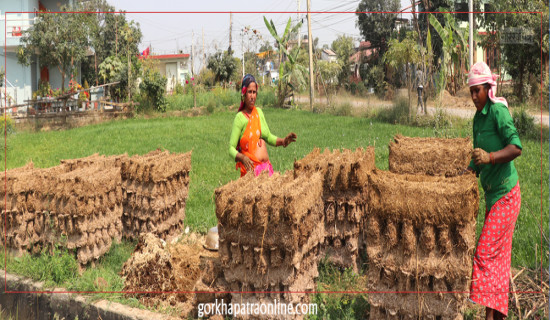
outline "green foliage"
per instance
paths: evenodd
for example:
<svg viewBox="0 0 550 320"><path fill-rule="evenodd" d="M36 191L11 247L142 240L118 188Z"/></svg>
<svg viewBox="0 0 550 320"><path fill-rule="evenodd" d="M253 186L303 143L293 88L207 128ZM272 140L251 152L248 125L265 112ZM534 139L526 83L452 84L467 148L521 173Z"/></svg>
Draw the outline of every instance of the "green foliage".
<svg viewBox="0 0 550 320"><path fill-rule="evenodd" d="M376 48L381 56L385 53L391 34L394 29L397 17L397 13L380 13L383 12L398 12L401 5L399 0L383 1L385 0L362 0L358 5L356 13L358 17L357 24L365 41L369 41L372 48Z"/></svg>
<svg viewBox="0 0 550 320"><path fill-rule="evenodd" d="M468 32L458 27L457 23L453 16L449 13L444 13L445 22L445 26L442 26L435 16L430 13L429 18L430 23L437 33L442 41L443 54L441 58L441 67L439 70L439 79L437 87L441 95L444 88L448 89L452 94L457 91L464 80L464 75L459 72L468 64L467 58ZM455 78L452 85L447 83L448 74ZM455 74L452 73L455 69Z"/></svg>
<svg viewBox="0 0 550 320"><path fill-rule="evenodd" d="M367 76L364 80L367 84L368 87L374 88L375 94L379 97L384 97L384 93L386 92L386 87L387 83L383 80L385 76L383 64L377 64L368 68Z"/></svg>
<svg viewBox="0 0 550 320"><path fill-rule="evenodd" d="M359 96L365 96L367 91L365 86L363 82L351 82L349 85L350 92L354 95Z"/></svg>
<svg viewBox="0 0 550 320"><path fill-rule="evenodd" d="M99 75L103 81L102 84L113 82L120 77L124 70L124 66L118 57L114 56L109 56L101 63L100 63L98 67L99 71Z"/></svg>
<svg viewBox="0 0 550 320"><path fill-rule="evenodd" d="M186 209L186 225L197 231L205 231L217 223L213 194L214 189L240 177L235 164L226 151L231 127L237 110L227 111L220 110L208 116L186 118L178 117L137 118L110 122L62 131L36 132L19 132L8 137L8 145L12 147L6 158L8 169L23 166L32 159L36 167L50 167L59 164L59 160L84 157L96 152L107 155L127 153L131 155L144 154L156 148L166 149L178 153L193 150L193 167ZM388 144L394 135L399 133L406 136L427 137L434 136L433 127L415 127L382 123L375 119L347 117L335 117L327 113L317 114L300 110L287 110L263 108L266 119L272 133L276 135L283 135L292 131L298 135L298 141L285 148L269 148L269 156L275 170L282 172L293 169L294 159L301 159L315 147L332 149L345 148L353 150L358 147L375 146L376 167L382 170L388 170ZM540 243L540 227L543 234L548 234L548 223L540 224L541 219L547 222L549 209L548 184L543 179L541 187L541 142L523 139L523 154L514 161L520 177L522 192L522 209L513 240L512 266L536 268L540 263L535 257L534 243ZM448 131L449 136L463 137L472 135L471 128L453 125ZM542 160L549 158L549 144L542 144ZM548 161L542 161L542 176L549 176ZM478 226L483 224L484 210L478 215ZM543 266L548 269L548 257L543 257ZM543 248L548 248L548 241L543 239ZM259 98L263 91L261 86Z"/></svg>
<svg viewBox="0 0 550 320"><path fill-rule="evenodd" d="M316 63L317 68L317 72L321 79L315 80L320 82L327 91L326 95L331 91L330 88L337 86L338 82L338 78L341 72L342 72L342 68L340 64L321 60Z"/></svg>
<svg viewBox="0 0 550 320"><path fill-rule="evenodd" d="M224 83L229 81L231 77L237 66L233 58L227 51L225 52L218 51L213 55L209 57L207 64L207 68L211 70L215 75L214 83L220 82Z"/></svg>
<svg viewBox="0 0 550 320"><path fill-rule="evenodd" d="M207 106L212 105L215 107L221 107L238 106L240 103L240 97L239 93L231 89L226 89L219 87L217 87L209 91L201 90L197 90L197 106ZM193 96L191 91L184 94L177 94L167 97L167 111L185 110L193 108ZM262 108L274 106L276 99L274 90L270 87L261 85L257 96L256 105ZM191 87L189 84L186 88Z"/></svg>
<svg viewBox="0 0 550 320"><path fill-rule="evenodd" d="M409 65L420 63L420 53L417 45L414 40L415 36L412 32L408 32L406 38L401 41L394 39L390 40L389 47L383 57L383 61L387 63L391 67L395 68L399 72L405 66L405 71L407 84L406 86L409 98L407 102L408 109L411 109L410 92L412 86L411 82L411 72L409 72ZM413 111L409 110L409 115Z"/></svg>
<svg viewBox="0 0 550 320"><path fill-rule="evenodd" d="M111 97L112 97L118 100L125 99L128 94L128 88L132 91L136 90L134 81L130 81L130 87L128 87L128 75L129 75L127 63L123 63L117 56L109 56L98 67L99 71L99 75L101 79L100 83L105 83L120 82L116 85L109 87ZM136 57L132 57L130 62L131 74L135 75L140 72L140 67Z"/></svg>
<svg viewBox="0 0 550 320"><path fill-rule="evenodd" d="M519 110L514 108L513 114L513 118L514 124L521 138L525 138L529 139L540 140L541 133L540 128L535 125L534 118L528 114L524 108L519 108Z"/></svg>
<svg viewBox="0 0 550 320"><path fill-rule="evenodd" d="M331 264L324 259L319 265L319 277L317 281L317 292L313 297L312 302L318 304L319 311L317 315L312 315L307 319L361 319L365 317L368 306L367 295L363 293L322 293L328 291L334 292L337 291L341 292L360 291L365 291L366 285L366 276L361 277L350 269L341 269Z"/></svg>
<svg viewBox="0 0 550 320"><path fill-rule="evenodd" d="M0 135L4 136L4 132L8 135L15 133L15 127L13 119L7 114L5 116L5 120L1 118L0 119Z"/></svg>
<svg viewBox="0 0 550 320"><path fill-rule="evenodd" d="M377 119L383 122L394 124L410 124L409 109L409 103L407 99L403 97L399 97L395 99L392 107L388 109L384 109L377 115Z"/></svg>
<svg viewBox="0 0 550 320"><path fill-rule="evenodd" d="M61 6L60 12L55 13L47 12L37 13L38 17L32 26L23 35L20 40L20 44L17 50L17 55L19 63L29 66L37 55L40 67L46 66L51 67L58 67L62 77L62 84L61 88L64 93L65 87L65 77L76 73L76 69L80 62L84 61L89 43L89 37L91 33L90 26L90 20L93 15L71 12L76 9L72 7Z"/></svg>
<svg viewBox="0 0 550 320"><path fill-rule="evenodd" d="M145 102L145 106L140 106L141 111L142 110L146 109L151 106L154 110L162 112L166 111L166 102L165 95L167 79L157 71L152 69L145 69L143 75L142 81L139 86L142 96L142 102Z"/></svg>
<svg viewBox="0 0 550 320"><path fill-rule="evenodd" d="M287 49L291 34L295 33L301 26L301 22L291 27L291 18L288 19L283 35L279 36L272 20L268 21L264 15L264 22L269 31L278 44L279 54L285 53L284 54L288 60L281 64L279 70L279 76L277 96L277 106L283 107L288 96L294 91L298 91L306 86L306 79L307 69L303 66L299 64L297 60L299 56L300 51L299 47L290 54Z"/></svg>
<svg viewBox="0 0 550 320"><path fill-rule="evenodd" d="M78 262L72 253L70 253L64 248L59 248L57 245L52 248L44 248L39 255L35 257L29 254L25 254L20 257L9 259L7 267L8 272L14 272L21 275L26 276L38 281L44 281L47 287L66 283L71 279L75 278L78 274ZM3 255L4 250L1 251Z"/></svg>
<svg viewBox="0 0 550 320"><path fill-rule="evenodd" d="M95 54L82 62L82 78L90 83L94 83L99 80L96 71L96 64L102 63L107 57L114 56L121 58L126 58L129 56L135 56L139 51L138 46L142 38L142 34L139 24L127 20L126 13L121 11L117 12L114 6L109 5L106 0L92 0L81 2L82 7L82 11L91 12L98 12L90 16L89 24L91 32L88 37L90 40L90 44ZM121 35L123 30L129 35L128 29L131 29L131 37Z"/></svg>
<svg viewBox="0 0 550 320"><path fill-rule="evenodd" d="M199 83L207 87L212 87L216 85L216 75L213 70L207 68L203 68L200 72L197 78Z"/></svg>
<svg viewBox="0 0 550 320"><path fill-rule="evenodd" d="M491 4L491 9L496 12L502 12L495 14L486 14L480 24L495 34L489 33L484 42L493 46L501 53L501 57L497 57L497 64L502 63L502 68L511 76L515 83L514 92L521 102L525 102L529 96L524 88L531 74L540 80L536 86L540 86L541 67L546 67L548 62L548 40L549 28L541 28L541 22L545 25L549 18L549 6L548 1L537 0L533 1L521 1L493 0ZM506 32L520 32L525 35L530 35L530 39L521 44L513 41L504 44L502 40ZM523 12L518 14L513 12Z"/></svg>
<svg viewBox="0 0 550 320"><path fill-rule="evenodd" d="M344 35L340 35L337 39L332 42L331 46L332 50L336 53L338 63L341 69L341 72L339 72L338 76L340 84L347 83L351 74L349 66L349 60L350 56L354 53L354 42L353 38Z"/></svg>

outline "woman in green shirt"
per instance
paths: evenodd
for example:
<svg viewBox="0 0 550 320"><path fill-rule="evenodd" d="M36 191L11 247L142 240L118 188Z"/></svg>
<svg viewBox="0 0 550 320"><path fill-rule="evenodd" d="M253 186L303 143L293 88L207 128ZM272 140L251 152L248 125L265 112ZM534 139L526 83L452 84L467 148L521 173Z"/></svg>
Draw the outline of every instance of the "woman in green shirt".
<svg viewBox="0 0 550 320"><path fill-rule="evenodd" d="M241 104L237 114L235 117L229 143L229 153L232 159L236 160L236 166L241 172L241 177L247 173L252 171L257 176L263 171L268 171L270 176L274 172L268 156L266 142L273 146L281 146L286 147L291 143L296 141L296 134L290 133L283 139L277 137L271 133L264 117L262 110L255 106L258 86L255 79L252 75L248 74L242 79L241 98Z"/></svg>
<svg viewBox="0 0 550 320"><path fill-rule="evenodd" d="M497 75L493 75L489 67L483 62L478 62L472 66L468 79L471 96L477 110L473 122L473 137L474 149L471 162L468 169L480 176L482 186L485 192L486 210L484 225L478 243L474 257L472 280L470 299L476 303L486 306L486 319L504 319L508 311L508 299L512 241L515 224L520 210L521 202L521 196L518 175L513 162L515 158L521 155L522 146L516 129L514 125L505 99L495 97Z"/></svg>

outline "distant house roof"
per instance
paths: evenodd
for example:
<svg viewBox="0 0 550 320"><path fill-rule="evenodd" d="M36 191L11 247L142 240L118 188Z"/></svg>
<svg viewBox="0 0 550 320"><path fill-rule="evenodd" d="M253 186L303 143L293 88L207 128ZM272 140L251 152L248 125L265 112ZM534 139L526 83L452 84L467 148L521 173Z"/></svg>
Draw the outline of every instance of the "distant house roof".
<svg viewBox="0 0 550 320"><path fill-rule="evenodd" d="M149 55L148 57L152 59L164 60L169 59L174 59L189 58L190 56L190 54L168 54L164 55ZM139 59L143 59L143 56L140 56Z"/></svg>
<svg viewBox="0 0 550 320"><path fill-rule="evenodd" d="M336 53L329 49L323 49L323 52L330 56L336 56Z"/></svg>
<svg viewBox="0 0 550 320"><path fill-rule="evenodd" d="M368 57L372 55L375 51L375 49L371 47L371 43L368 41L361 41L359 46L360 47L356 48L356 52L349 58L350 62L355 63L360 63L362 57Z"/></svg>

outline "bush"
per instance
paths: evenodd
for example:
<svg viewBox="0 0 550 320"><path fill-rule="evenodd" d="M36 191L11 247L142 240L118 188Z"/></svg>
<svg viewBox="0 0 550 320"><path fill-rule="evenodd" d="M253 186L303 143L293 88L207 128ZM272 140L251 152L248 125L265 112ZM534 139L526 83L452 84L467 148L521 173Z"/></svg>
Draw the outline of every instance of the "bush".
<svg viewBox="0 0 550 320"><path fill-rule="evenodd" d="M540 130L537 130L537 126L535 125L534 118L529 115L523 106L519 109L514 110L513 115L514 126L515 126L517 130L520 137L530 139L536 139L540 138Z"/></svg>
<svg viewBox="0 0 550 320"><path fill-rule="evenodd" d="M6 115L6 120L0 119L0 134L3 135L4 131L5 130L7 131L5 132L9 135L15 132L15 127L13 119L8 115Z"/></svg>
<svg viewBox="0 0 550 320"><path fill-rule="evenodd" d="M183 85L179 82L175 85L174 90L174 94L182 94L184 93L184 89Z"/></svg>
<svg viewBox="0 0 550 320"><path fill-rule="evenodd" d="M158 71L149 69L144 72L142 81L139 86L142 94L141 98L141 102L139 110L145 110L145 108L152 108L157 111L166 112L166 101L165 97L166 85L167 81L165 77L161 75Z"/></svg>
<svg viewBox="0 0 550 320"><path fill-rule="evenodd" d="M377 115L378 120L389 123L394 124L409 124L409 110L408 99L404 97L398 97L394 102L392 107L383 110Z"/></svg>
<svg viewBox="0 0 550 320"><path fill-rule="evenodd" d="M366 88L363 82L351 82L350 85L350 91L352 95L360 96L364 96L366 93Z"/></svg>
<svg viewBox="0 0 550 320"><path fill-rule="evenodd" d="M345 103L337 105L334 109L334 115L339 116L351 116L352 112L352 105L348 102Z"/></svg>

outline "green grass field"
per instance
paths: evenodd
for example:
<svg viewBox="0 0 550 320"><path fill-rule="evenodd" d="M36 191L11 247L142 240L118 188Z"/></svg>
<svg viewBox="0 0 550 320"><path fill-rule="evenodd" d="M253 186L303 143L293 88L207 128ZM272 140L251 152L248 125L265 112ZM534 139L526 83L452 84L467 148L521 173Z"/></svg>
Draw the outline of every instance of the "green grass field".
<svg viewBox="0 0 550 320"><path fill-rule="evenodd" d="M62 131L40 132L17 132L7 137L7 169L22 166L30 161L39 167L48 167L57 165L61 159L85 157L95 153L109 155L126 153L130 155L143 154L158 148L176 152L193 151L191 181L186 213L186 224L196 231L203 232L216 224L214 200L214 189L238 178L239 174L235 169L234 161L228 155L228 139L235 113L225 111L206 116L187 118L172 117L147 119L138 117L134 119L116 121ZM270 129L276 135L283 136L292 131L298 135L297 142L286 148L269 148L270 158L275 170L282 172L293 169L293 161L303 157L316 147L333 149L375 146L377 168L388 170L388 144L395 134L425 137L433 136L441 131L427 127L421 128L381 123L368 118L338 117L326 114L315 114L304 111L266 108L265 113ZM542 149L542 174L541 169L541 142L523 139L524 153L516 161L522 192L522 207L514 236L512 266L527 266L534 269L540 263L541 227L543 236L542 247L548 249L548 153L548 144L544 143ZM450 137L467 136L471 133L468 125L460 128L448 129L444 132ZM483 221L484 212L481 208L478 217L479 232ZM547 254L543 264L548 266ZM542 198L541 193L541 173L542 177Z"/></svg>
<svg viewBox="0 0 550 320"><path fill-rule="evenodd" d="M180 153L193 150L190 190L186 211L186 225L197 232L205 232L209 228L216 225L214 198L214 189L240 177L234 162L228 155L228 140L235 112L217 110L212 115L188 118L162 117L149 119L139 116L133 119L115 121L62 131L38 132L16 132L8 136L6 160L8 169L22 166L31 161L38 167L49 167L58 165L60 160L84 157L96 153L108 155L128 153L128 155L143 154L158 148ZM387 124L368 118L340 117L327 114L317 114L299 110L288 110L265 108L264 112L271 132L281 137L292 131L298 135L297 142L286 148L269 148L270 159L276 171L283 172L293 169L293 162L303 157L316 147L333 149L375 146L377 168L388 170L388 144L395 134L410 136L427 137L433 136L462 137L471 135L471 122L454 128L415 127ZM516 160L522 191L522 206L513 240L512 266L536 269L541 263L541 243L543 268L548 268L548 230L549 192L548 187L549 165L549 147L546 141L541 145L540 141L523 139L523 155ZM113 247L110 253L94 268L89 268L82 277L77 276L72 266L62 273L55 271L60 264L72 265L61 259L49 258L47 253L37 257L8 258L8 271L26 275L35 279L66 286L76 291L97 291L94 280L100 277L106 279L110 286L105 291L117 291L122 289L122 283L118 273L122 264L131 254L133 244L123 243ZM365 297L344 297L350 304L349 308L325 295L318 295L315 299L323 304L327 315L345 314L349 317L365 308ZM322 266L319 289L333 288L341 278L328 266ZM478 234L484 221L484 202L482 199L478 219ZM137 300L114 295L112 299L124 301L128 304L137 305ZM356 275L344 273L343 277L351 283L358 279ZM4 259L2 250L0 258Z"/></svg>

